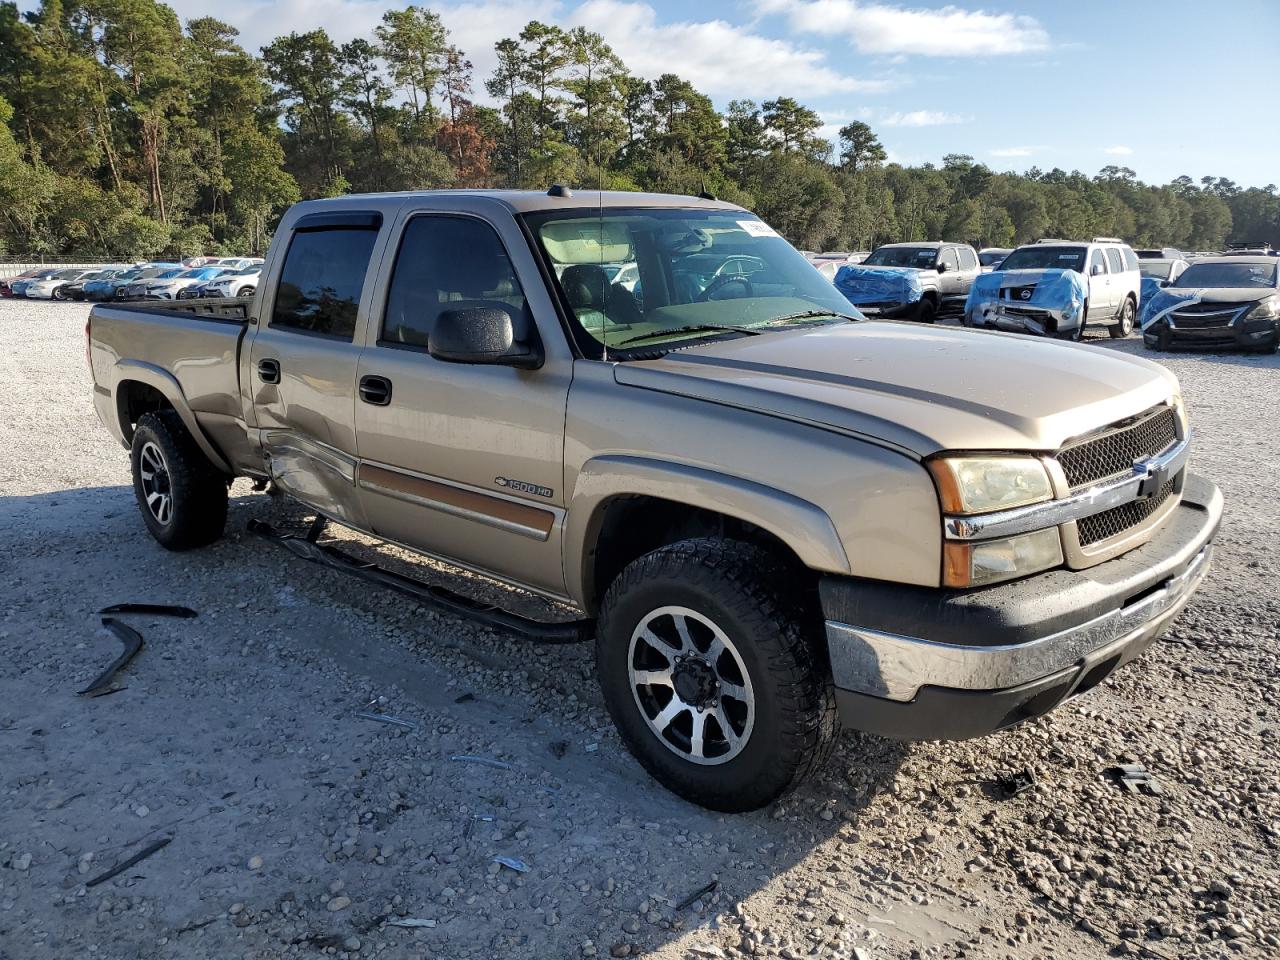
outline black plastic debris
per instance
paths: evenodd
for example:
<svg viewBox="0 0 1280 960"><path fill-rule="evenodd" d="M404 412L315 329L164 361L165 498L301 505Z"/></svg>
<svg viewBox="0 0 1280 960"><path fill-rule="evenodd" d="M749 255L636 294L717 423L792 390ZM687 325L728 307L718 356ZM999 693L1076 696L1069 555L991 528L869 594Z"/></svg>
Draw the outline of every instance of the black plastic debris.
<svg viewBox="0 0 1280 960"><path fill-rule="evenodd" d="M173 837L163 837L144 848L136 854L117 864L101 874L87 881L85 886L90 888L109 880L165 847L172 841Z"/></svg>
<svg viewBox="0 0 1280 960"><path fill-rule="evenodd" d="M77 693L82 696L99 696L106 693L116 673L131 661L141 649L143 645L143 638L139 633L121 622L109 617L103 617L102 625L114 633L124 645L124 649L120 656L115 660L86 687Z"/></svg>
<svg viewBox="0 0 1280 960"><path fill-rule="evenodd" d="M678 912L687 908L704 896L714 892L718 889L719 884L717 880L712 880L689 895L675 905L674 909Z"/></svg>
<svg viewBox="0 0 1280 960"><path fill-rule="evenodd" d="M1122 764L1108 768L1104 772L1107 776L1131 793L1137 794L1144 793L1154 796L1164 795L1165 791L1161 783L1141 764Z"/></svg>
<svg viewBox="0 0 1280 960"><path fill-rule="evenodd" d="M1034 775L1029 769L997 775L996 784L1002 796L1006 799L1010 799L1030 789L1036 783Z"/></svg>
<svg viewBox="0 0 1280 960"><path fill-rule="evenodd" d="M99 611L101 615L120 614L140 614L168 616L186 619L197 618L198 612L185 606L158 604L125 602L111 605Z"/></svg>

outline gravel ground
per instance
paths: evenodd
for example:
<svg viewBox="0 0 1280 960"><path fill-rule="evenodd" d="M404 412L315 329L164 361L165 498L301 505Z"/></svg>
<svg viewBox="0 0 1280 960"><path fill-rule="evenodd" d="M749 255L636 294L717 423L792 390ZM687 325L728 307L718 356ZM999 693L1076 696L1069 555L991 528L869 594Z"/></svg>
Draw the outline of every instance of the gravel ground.
<svg viewBox="0 0 1280 960"><path fill-rule="evenodd" d="M8 395L0 443L8 456L0 478L0 650L0 959L281 957L502 958L616 957L1031 958L1276 956L1280 949L1280 785L1275 704L1280 696L1277 627L1280 622L1280 440L1272 418L1280 371L1278 358L1159 356L1181 378L1197 433L1196 467L1222 485L1228 504L1214 572L1165 640L1134 666L1047 718L977 742L904 746L848 733L824 775L769 811L724 817L687 805L651 783L620 746L596 693L589 650L524 645L312 566L244 532L250 517L300 523L300 513L236 483L226 539L202 552L167 554L147 536L131 497L126 456L95 421L83 353L84 306L0 301L0 380ZM117 601L182 602L199 610L198 620L129 617L147 641L111 696L88 699L74 694L120 651L93 611ZM1116 762L1143 762L1165 788L1162 796L1125 793L1101 774ZM424 573L521 609L538 602L433 566ZM102 872L166 836L171 843L109 881L87 885ZM1027 768L1037 777L1032 789L1005 800L993 778ZM355 716L372 706L414 724L402 729ZM352 537L351 546L399 564L405 556ZM1141 352L1140 344L1093 340L1097 348Z"/></svg>

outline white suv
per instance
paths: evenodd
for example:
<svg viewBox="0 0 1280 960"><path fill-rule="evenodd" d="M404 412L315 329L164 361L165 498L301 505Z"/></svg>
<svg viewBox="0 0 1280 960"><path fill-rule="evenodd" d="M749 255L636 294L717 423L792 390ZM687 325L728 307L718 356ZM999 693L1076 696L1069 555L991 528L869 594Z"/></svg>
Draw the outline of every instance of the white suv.
<svg viewBox="0 0 1280 960"><path fill-rule="evenodd" d="M976 281L965 308L965 325L1082 339L1086 323L1105 323L1112 338L1124 338L1133 331L1140 297L1141 281L1138 258L1130 246L1117 238L1099 237L1088 243L1049 239L1017 247L1000 265L1000 269L984 275Z"/></svg>

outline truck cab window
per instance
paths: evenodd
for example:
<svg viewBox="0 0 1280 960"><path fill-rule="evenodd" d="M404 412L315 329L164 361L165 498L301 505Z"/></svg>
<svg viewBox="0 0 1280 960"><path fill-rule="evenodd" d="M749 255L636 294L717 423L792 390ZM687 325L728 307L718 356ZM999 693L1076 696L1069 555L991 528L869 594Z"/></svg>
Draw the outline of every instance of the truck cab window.
<svg viewBox="0 0 1280 960"><path fill-rule="evenodd" d="M1125 268L1122 257L1118 249L1109 247L1105 249L1111 273L1123 273Z"/></svg>
<svg viewBox="0 0 1280 960"><path fill-rule="evenodd" d="M376 229L324 229L297 232L291 240L282 269L270 322L270 326L349 340L353 337L364 280L377 234Z"/></svg>
<svg viewBox="0 0 1280 960"><path fill-rule="evenodd" d="M406 225L394 266L379 343L385 346L427 347L432 328L442 311L499 306L515 317L517 339L529 329L527 303L512 264L495 230L476 218L441 215L417 216Z"/></svg>

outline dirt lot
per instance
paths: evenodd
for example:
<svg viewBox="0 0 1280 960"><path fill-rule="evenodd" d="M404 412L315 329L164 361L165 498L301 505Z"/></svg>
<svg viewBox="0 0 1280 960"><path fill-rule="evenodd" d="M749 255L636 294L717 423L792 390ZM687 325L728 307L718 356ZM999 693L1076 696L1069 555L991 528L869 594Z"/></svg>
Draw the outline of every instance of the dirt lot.
<svg viewBox="0 0 1280 960"><path fill-rule="evenodd" d="M849 733L825 775L768 812L723 817L684 804L650 782L614 736L595 688L590 650L520 644L307 564L244 532L249 518L302 519L237 482L225 541L201 552L168 554L147 536L132 500L125 454L95 422L83 354L84 306L0 301L0 381L5 392L0 485L0 959L82 958L467 957L1093 958L1118 953L1160 957L1277 956L1280 946L1280 764L1275 706L1280 697L1280 438L1274 414L1280 379L1278 358L1160 357L1181 377L1197 434L1195 467L1221 484L1228 501L1214 572L1169 636L1139 664L1045 719L979 742L905 747ZM200 611L197 620L130 617L147 644L108 697L74 695L121 650L93 613L120 600L183 603ZM1116 762L1143 762L1166 793L1129 795L1101 775ZM1037 785L1009 800L994 788L995 775L1031 768ZM88 887L100 873L167 836L171 843L109 881ZM375 708L413 724L401 729L355 716L375 699ZM1141 352L1140 344L1092 340L1097 348Z"/></svg>

